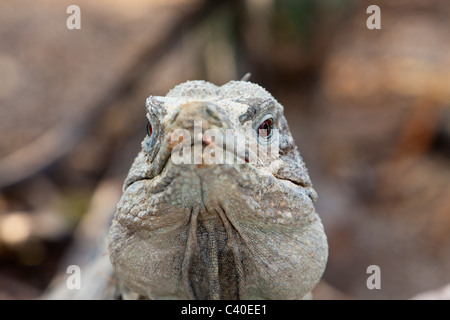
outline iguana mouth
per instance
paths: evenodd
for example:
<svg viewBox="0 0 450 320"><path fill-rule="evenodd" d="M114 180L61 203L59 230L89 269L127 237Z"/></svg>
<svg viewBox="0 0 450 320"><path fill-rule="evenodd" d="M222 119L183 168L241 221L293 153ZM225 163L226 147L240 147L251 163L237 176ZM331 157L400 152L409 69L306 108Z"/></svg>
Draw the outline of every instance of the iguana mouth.
<svg viewBox="0 0 450 320"><path fill-rule="evenodd" d="M317 200L318 196L316 192L311 186L304 182L299 180L297 180L281 177L275 174L274 176L278 179L280 180L287 181L293 184L298 187L305 189L307 192L308 197L310 198L313 203L315 203Z"/></svg>

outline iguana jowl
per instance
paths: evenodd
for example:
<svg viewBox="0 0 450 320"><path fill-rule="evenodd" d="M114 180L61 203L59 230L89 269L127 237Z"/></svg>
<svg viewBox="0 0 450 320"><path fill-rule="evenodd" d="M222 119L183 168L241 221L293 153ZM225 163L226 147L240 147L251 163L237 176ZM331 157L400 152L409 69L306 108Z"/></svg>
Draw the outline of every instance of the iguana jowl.
<svg viewBox="0 0 450 320"><path fill-rule="evenodd" d="M109 254L115 273L122 285L144 298L155 299L300 299L309 293L318 282L325 268L328 251L327 240L320 220L313 206L317 196L313 188L306 168L295 145L283 113L283 107L262 87L246 81L233 81L219 87L205 81L190 81L174 87L165 97L151 97L147 99L148 133L124 183L124 191L115 214L109 237ZM193 149L200 144L203 148L214 144L214 140L204 132L213 128L220 131L233 130L234 136L247 139L247 143L257 149L277 143L278 153L257 157L255 161L248 161L248 152L242 156L225 142L222 153L235 158L233 163L207 163L203 158L199 162L174 164L174 150L181 144ZM201 122L203 132L194 132L195 122ZM180 128L189 134L173 137ZM273 139L272 132L278 132L277 139ZM264 134L259 134L261 128L267 129Z"/></svg>

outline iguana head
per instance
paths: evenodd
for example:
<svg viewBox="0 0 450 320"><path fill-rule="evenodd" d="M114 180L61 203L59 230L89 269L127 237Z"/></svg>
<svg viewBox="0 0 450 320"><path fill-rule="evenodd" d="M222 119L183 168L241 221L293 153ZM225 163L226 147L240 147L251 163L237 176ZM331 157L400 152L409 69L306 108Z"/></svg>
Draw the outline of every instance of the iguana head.
<svg viewBox="0 0 450 320"><path fill-rule="evenodd" d="M304 297L318 282L324 270L327 257L327 244L322 225L313 205L317 197L302 159L296 147L283 114L283 107L263 88L250 82L233 81L219 87L205 81L190 81L177 86L164 97L148 97L147 102L147 134L142 143L142 149L133 164L124 185L124 192L118 206L110 233L110 258L117 275L125 286L147 298L214 299L292 299Z"/></svg>

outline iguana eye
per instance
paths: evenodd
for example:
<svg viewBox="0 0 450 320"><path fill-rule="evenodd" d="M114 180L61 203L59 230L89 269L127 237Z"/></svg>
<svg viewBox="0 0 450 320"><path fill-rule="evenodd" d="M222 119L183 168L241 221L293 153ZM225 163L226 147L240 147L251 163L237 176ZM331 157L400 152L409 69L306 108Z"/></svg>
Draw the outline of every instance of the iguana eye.
<svg viewBox="0 0 450 320"><path fill-rule="evenodd" d="M258 129L258 137L265 139L269 139L272 135L273 119L274 118L268 118L261 123Z"/></svg>
<svg viewBox="0 0 450 320"><path fill-rule="evenodd" d="M147 135L150 137L152 133L152 127L150 123L151 122L148 122L146 128Z"/></svg>

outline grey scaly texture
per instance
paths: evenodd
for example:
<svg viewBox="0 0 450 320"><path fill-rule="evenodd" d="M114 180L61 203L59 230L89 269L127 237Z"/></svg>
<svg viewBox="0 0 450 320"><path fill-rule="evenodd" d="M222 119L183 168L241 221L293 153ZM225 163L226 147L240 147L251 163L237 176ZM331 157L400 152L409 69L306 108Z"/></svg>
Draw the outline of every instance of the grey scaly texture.
<svg viewBox="0 0 450 320"><path fill-rule="evenodd" d="M262 87L246 81L232 81L220 87L204 81L191 81L175 86L165 97L148 97L147 102L147 116L153 131L142 141L142 149L136 158L125 181L122 198L118 204L109 236L109 252L115 275L119 279L124 297L156 299L300 299L308 295L321 278L327 261L328 247L322 224L313 206L318 196L312 186L307 170L294 142L283 114L283 107ZM174 164L173 152L179 143L189 147L198 141L204 147L214 145L204 131L213 128L219 130L234 129L235 136L247 138L249 144L258 148L278 142L279 153L259 156L254 163L244 159L232 148L227 148L223 153L230 154L236 161L226 164L208 164L201 158L199 164ZM272 128L278 130L278 139L266 139L247 133L257 129L265 119L271 119ZM175 131L180 128L189 131L191 139L171 140ZM201 121L203 132L194 136L194 121Z"/></svg>

